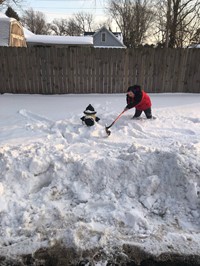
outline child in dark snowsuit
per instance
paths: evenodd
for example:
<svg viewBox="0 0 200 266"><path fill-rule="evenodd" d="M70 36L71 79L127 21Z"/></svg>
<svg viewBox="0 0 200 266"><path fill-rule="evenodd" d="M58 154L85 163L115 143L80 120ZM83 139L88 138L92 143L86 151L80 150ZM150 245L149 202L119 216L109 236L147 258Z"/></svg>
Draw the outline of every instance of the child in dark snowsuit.
<svg viewBox="0 0 200 266"><path fill-rule="evenodd" d="M96 123L94 122L97 122L101 119L97 117L96 116L96 111L95 111L93 106L90 104L89 104L84 112L85 116L81 117L82 122L87 126L92 126Z"/></svg>
<svg viewBox="0 0 200 266"><path fill-rule="evenodd" d="M135 113L133 117L133 119L140 117L140 116L144 110L145 116L146 114L147 119L151 119L152 118L151 105L151 100L148 94L143 91L139 85L133 85L135 86L131 86L128 88L126 97L127 105L124 110L127 110L132 108L135 107Z"/></svg>

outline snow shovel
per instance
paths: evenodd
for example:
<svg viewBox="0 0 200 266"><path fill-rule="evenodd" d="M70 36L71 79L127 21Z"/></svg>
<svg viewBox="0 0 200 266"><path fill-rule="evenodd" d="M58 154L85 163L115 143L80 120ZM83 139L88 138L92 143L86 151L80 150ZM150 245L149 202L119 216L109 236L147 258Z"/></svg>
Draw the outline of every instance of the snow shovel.
<svg viewBox="0 0 200 266"><path fill-rule="evenodd" d="M111 131L108 129L111 128L114 124L122 115L126 110L123 110L117 117L110 125L105 127L105 130L108 136L111 134Z"/></svg>

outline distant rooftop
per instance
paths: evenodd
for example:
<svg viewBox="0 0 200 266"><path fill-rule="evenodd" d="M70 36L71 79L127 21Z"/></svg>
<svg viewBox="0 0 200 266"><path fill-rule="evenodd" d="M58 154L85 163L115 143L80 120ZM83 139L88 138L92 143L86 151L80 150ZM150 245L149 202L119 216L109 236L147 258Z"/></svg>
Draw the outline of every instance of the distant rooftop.
<svg viewBox="0 0 200 266"><path fill-rule="evenodd" d="M84 32L84 36L92 36L97 32ZM114 34L115 36L118 35L116 36L123 34L120 32L115 32L109 31L113 33L111 34ZM98 30L97 29L97 31L98 31Z"/></svg>

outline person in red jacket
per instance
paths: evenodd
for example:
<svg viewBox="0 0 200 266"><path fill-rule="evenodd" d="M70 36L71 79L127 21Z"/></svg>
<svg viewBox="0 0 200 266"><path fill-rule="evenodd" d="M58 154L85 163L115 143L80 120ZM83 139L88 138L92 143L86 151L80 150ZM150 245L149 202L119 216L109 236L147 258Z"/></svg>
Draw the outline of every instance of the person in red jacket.
<svg viewBox="0 0 200 266"><path fill-rule="evenodd" d="M151 100L148 94L142 90L140 85L133 85L128 88L126 97L127 105L124 110L127 111L127 110L132 108L135 107L135 113L133 117L133 119L140 117L140 116L144 110L144 112L147 118L148 119L154 118L152 116L151 106L152 106Z"/></svg>

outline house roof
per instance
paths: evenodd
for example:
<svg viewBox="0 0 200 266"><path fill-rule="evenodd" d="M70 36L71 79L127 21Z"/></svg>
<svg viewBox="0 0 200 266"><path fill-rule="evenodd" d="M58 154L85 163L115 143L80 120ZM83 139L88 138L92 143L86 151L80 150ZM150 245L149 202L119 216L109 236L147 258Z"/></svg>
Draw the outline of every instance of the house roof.
<svg viewBox="0 0 200 266"><path fill-rule="evenodd" d="M20 24L19 23L16 19L8 17L4 14L1 11L0 14L0 46L9 46L10 34L10 24L12 23L16 23Z"/></svg>
<svg viewBox="0 0 200 266"><path fill-rule="evenodd" d="M37 35L28 30L24 28L24 32L27 43L34 45L78 45L93 46L93 38L88 36L89 37L79 36L67 36L49 35Z"/></svg>
<svg viewBox="0 0 200 266"><path fill-rule="evenodd" d="M95 35L96 35L103 30L108 32L108 34L110 34L119 44L120 47L121 45L121 48L126 48L126 47L123 43L122 33L120 32L112 32L109 30L104 26L103 25L100 29L95 32L85 32L84 35L87 36L91 36L95 37ZM99 47L103 48L105 47L100 46ZM97 47L99 46L94 46ZM107 47L105 46L106 49ZM112 47L115 48L117 47Z"/></svg>
<svg viewBox="0 0 200 266"><path fill-rule="evenodd" d="M93 36L95 33L96 32L84 32L84 36Z"/></svg>
<svg viewBox="0 0 200 266"><path fill-rule="evenodd" d="M23 27L25 38L28 38L36 34L34 34L34 33L24 27Z"/></svg>
<svg viewBox="0 0 200 266"><path fill-rule="evenodd" d="M200 44L192 44L194 45L190 45L188 48L200 48Z"/></svg>
<svg viewBox="0 0 200 266"><path fill-rule="evenodd" d="M9 39L10 27L10 23L11 19L4 14L0 12L0 46L8 46L9 44Z"/></svg>
<svg viewBox="0 0 200 266"><path fill-rule="evenodd" d="M97 32L84 32L84 36L92 36ZM120 32L115 32L109 31L111 32L117 37L118 36L123 34ZM100 29L97 31L98 32Z"/></svg>
<svg viewBox="0 0 200 266"><path fill-rule="evenodd" d="M93 38L88 36L89 37L77 36L68 36L42 35L37 35L33 34L35 35L28 35L30 36L25 35L25 36L27 43L31 44L40 45L62 45L82 45L93 46Z"/></svg>
<svg viewBox="0 0 200 266"><path fill-rule="evenodd" d="M11 20L16 20L13 18L11 18L5 15L4 13L0 12L0 20L6 20L10 21Z"/></svg>

